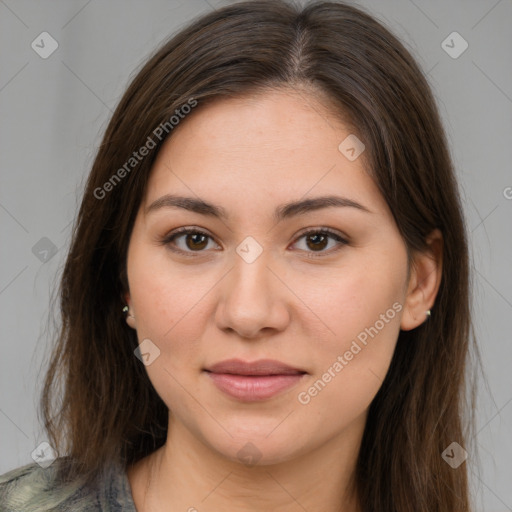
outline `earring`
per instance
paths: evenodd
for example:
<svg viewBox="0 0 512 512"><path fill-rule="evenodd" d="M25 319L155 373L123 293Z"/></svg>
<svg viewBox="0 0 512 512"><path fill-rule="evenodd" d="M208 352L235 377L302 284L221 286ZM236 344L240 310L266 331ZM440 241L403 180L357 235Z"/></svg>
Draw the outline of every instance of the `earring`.
<svg viewBox="0 0 512 512"><path fill-rule="evenodd" d="M129 306L127 305L125 305L122 310L123 314L126 316L133 318L136 318L133 315L129 314Z"/></svg>
<svg viewBox="0 0 512 512"><path fill-rule="evenodd" d="M426 310L426 315L427 319L431 317L431 311L430 308L427 312Z"/></svg>

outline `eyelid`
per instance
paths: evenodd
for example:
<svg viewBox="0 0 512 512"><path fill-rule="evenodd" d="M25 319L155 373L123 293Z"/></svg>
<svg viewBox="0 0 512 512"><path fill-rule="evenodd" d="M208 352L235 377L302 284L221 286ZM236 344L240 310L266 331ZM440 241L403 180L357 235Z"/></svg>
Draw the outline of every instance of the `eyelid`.
<svg viewBox="0 0 512 512"><path fill-rule="evenodd" d="M177 253L184 254L187 256L196 257L202 255L200 254L207 251L184 251L176 247L171 247L171 242L177 237L181 235L194 234L200 234L205 236L209 238L219 245L215 240L215 238L206 231L201 228L190 226L185 226L176 229L172 231L159 240L159 245L168 246L172 251Z"/></svg>
<svg viewBox="0 0 512 512"><path fill-rule="evenodd" d="M326 233L335 237L337 237L344 241L345 243L349 243L349 237L345 235L337 230L330 228L326 226L321 226L319 227L309 228L305 228L299 232L296 236L295 240L309 234L322 233Z"/></svg>
<svg viewBox="0 0 512 512"><path fill-rule="evenodd" d="M306 228L298 233L294 240L293 244L295 244L297 241L305 236L312 234L326 234L333 238L338 242L338 246L330 249L326 251L305 251L307 258L316 258L327 257L337 252L344 246L349 244L349 238L341 234L337 230L324 226L316 228Z"/></svg>
<svg viewBox="0 0 512 512"><path fill-rule="evenodd" d="M338 247L325 251L305 251L309 257L317 257L328 256L337 251L343 246L349 244L349 238L341 234L336 230L325 226L310 228L305 228L296 235L292 244L293 246L299 239L311 234L326 234L335 239L338 243ZM209 238L218 245L220 245L213 236L201 228L190 226L183 226L172 231L159 240L159 245L171 246L171 242L177 237L181 235L194 234L200 234ZM196 257L208 251L184 251L176 247L169 248L174 252L184 254L188 256Z"/></svg>

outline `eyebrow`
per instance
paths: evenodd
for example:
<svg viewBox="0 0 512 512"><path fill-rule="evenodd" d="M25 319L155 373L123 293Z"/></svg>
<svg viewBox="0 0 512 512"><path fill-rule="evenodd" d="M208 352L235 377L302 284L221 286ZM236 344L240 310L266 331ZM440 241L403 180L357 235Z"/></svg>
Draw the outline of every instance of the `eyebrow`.
<svg viewBox="0 0 512 512"><path fill-rule="evenodd" d="M347 207L356 209L368 213L374 213L363 205L353 200L344 197L332 195L313 198L291 202L280 205L275 209L274 218L276 222L299 215L303 215L310 212L329 207ZM200 214L226 220L230 219L227 211L222 207L205 201L200 199L170 194L167 194L153 201L145 210L146 215L152 212L165 208L180 208Z"/></svg>

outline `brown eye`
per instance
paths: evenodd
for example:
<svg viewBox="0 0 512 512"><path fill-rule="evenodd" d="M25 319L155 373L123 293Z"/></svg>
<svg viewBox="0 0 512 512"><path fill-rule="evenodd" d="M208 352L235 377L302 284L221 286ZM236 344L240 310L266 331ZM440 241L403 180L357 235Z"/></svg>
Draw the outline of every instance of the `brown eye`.
<svg viewBox="0 0 512 512"><path fill-rule="evenodd" d="M206 252L210 241L219 247L213 240L211 236L204 232L196 229L186 228L181 228L167 235L161 242L164 245L169 246L170 249L176 252L191 255L194 253ZM305 252L310 256L314 257L328 255L337 250L349 242L337 233L326 228L307 231L301 235L298 240L306 240L304 247L299 247L299 249ZM332 246L325 250L329 245L330 240L334 242Z"/></svg>
<svg viewBox="0 0 512 512"><path fill-rule="evenodd" d="M187 247L192 250L200 250L207 246L207 236L199 233L193 233L184 235L185 237Z"/></svg>
<svg viewBox="0 0 512 512"><path fill-rule="evenodd" d="M185 228L181 228L165 237L161 242L163 245L167 245L172 251L184 253L203 252L208 247L208 243L213 240L211 236L204 232L195 229Z"/></svg>
<svg viewBox="0 0 512 512"><path fill-rule="evenodd" d="M306 237L307 241L307 246L311 249L316 251L317 250L321 250L325 248L328 242L329 237L324 235L325 234L312 234L314 235L309 235Z"/></svg>
<svg viewBox="0 0 512 512"><path fill-rule="evenodd" d="M327 228L323 228L321 229L311 230L302 234L298 239L299 240L305 239L303 246L298 248L308 253L308 256L316 257L319 256L328 255L340 249L342 245L347 245L349 242L337 233ZM329 241L335 241L328 250L324 250L329 246ZM295 245L300 245L297 241Z"/></svg>

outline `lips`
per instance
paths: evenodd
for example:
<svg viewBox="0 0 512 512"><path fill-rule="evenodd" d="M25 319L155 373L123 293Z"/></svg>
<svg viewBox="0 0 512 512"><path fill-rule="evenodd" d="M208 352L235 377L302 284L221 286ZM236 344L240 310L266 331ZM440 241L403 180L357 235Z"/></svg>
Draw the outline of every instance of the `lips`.
<svg viewBox="0 0 512 512"><path fill-rule="evenodd" d="M303 370L275 360L260 360L252 362L247 362L237 359L230 359L210 366L205 372L218 389L224 393L240 401L251 402L266 400L298 384L307 373Z"/></svg>
<svg viewBox="0 0 512 512"><path fill-rule="evenodd" d="M205 370L214 373L252 376L275 375L294 375L307 373L304 370L296 368L276 360L263 359L252 362L248 362L238 359L230 359L214 364Z"/></svg>

